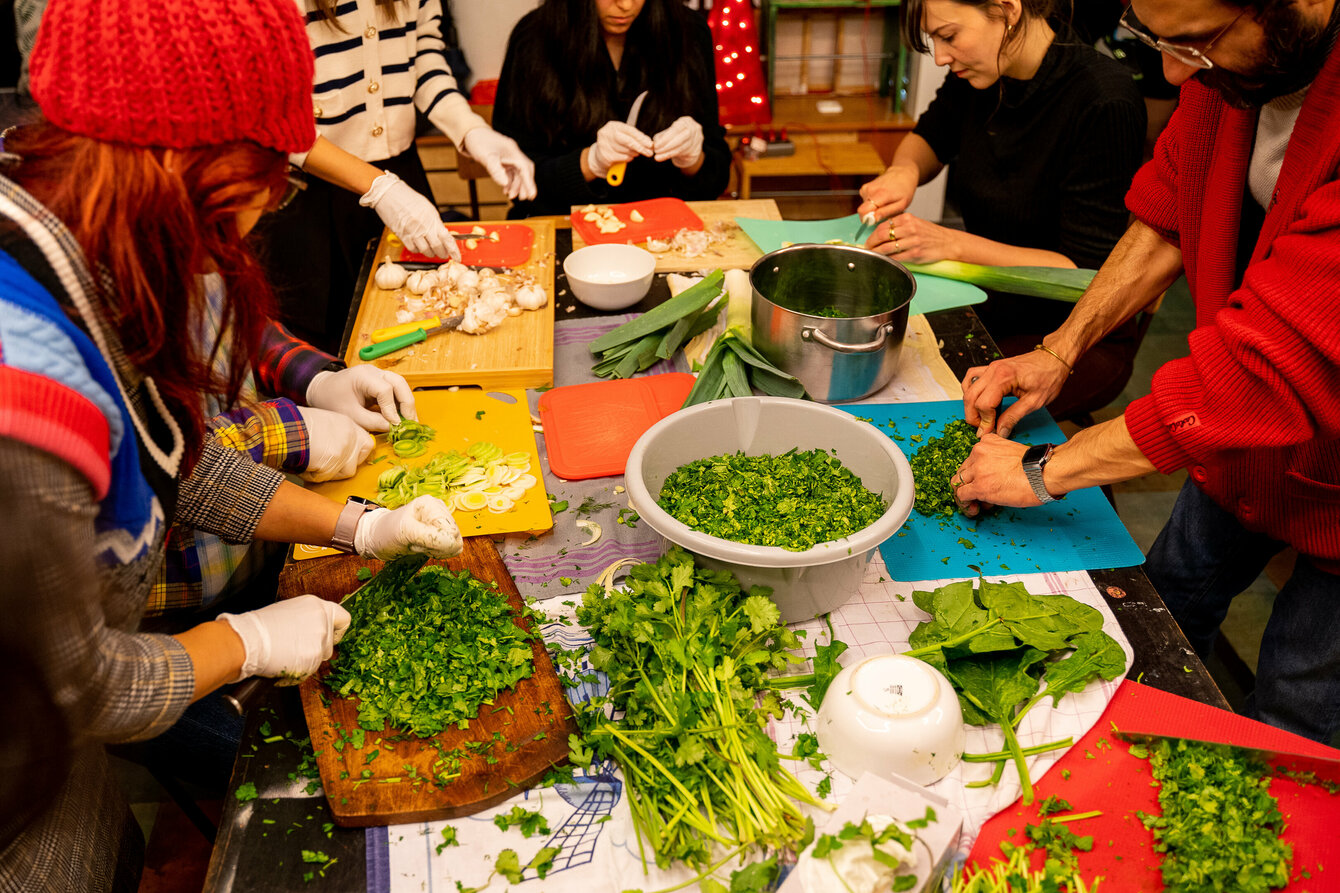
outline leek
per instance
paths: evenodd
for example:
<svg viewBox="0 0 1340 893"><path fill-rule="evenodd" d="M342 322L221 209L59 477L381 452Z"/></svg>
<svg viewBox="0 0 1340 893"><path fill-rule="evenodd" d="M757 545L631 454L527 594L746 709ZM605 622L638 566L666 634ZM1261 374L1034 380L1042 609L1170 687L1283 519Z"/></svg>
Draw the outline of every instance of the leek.
<svg viewBox="0 0 1340 893"><path fill-rule="evenodd" d="M929 264L903 263L904 267L914 273L970 283L986 289L1074 303L1084 294L1097 271L1087 269L1062 268L1031 266L989 266L953 261L940 261Z"/></svg>

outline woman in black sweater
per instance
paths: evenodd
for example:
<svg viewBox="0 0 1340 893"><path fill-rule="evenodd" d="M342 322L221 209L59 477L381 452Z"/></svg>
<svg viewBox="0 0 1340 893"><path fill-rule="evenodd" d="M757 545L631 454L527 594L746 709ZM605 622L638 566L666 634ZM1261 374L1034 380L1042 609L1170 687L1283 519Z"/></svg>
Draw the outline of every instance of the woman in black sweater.
<svg viewBox="0 0 1340 893"><path fill-rule="evenodd" d="M923 263L945 259L990 265L1098 268L1124 232L1128 219L1123 198L1142 159L1146 107L1126 67L1082 44L1068 27L1052 18L1053 0L909 0L903 5L908 43L950 68L950 75L912 132L899 144L888 172L863 187L859 213L882 220L866 245L900 260ZM1090 412L1116 397L1129 377L1139 339L1132 321L1087 354L1050 410L1059 418ZM1006 355L1031 350L1066 318L1072 304L994 293L977 311ZM949 165L947 197L960 211L966 231L950 229L905 212L917 188Z"/></svg>
<svg viewBox="0 0 1340 893"><path fill-rule="evenodd" d="M538 197L514 204L509 217L568 213L573 205L622 202L669 196L692 201L718 198L729 179L730 155L718 115L711 33L702 17L677 0L546 0L518 23L511 35L497 90L492 124L497 131L513 138L534 162ZM638 93L649 92L633 127L624 122ZM621 186L605 182L610 166L628 162Z"/></svg>

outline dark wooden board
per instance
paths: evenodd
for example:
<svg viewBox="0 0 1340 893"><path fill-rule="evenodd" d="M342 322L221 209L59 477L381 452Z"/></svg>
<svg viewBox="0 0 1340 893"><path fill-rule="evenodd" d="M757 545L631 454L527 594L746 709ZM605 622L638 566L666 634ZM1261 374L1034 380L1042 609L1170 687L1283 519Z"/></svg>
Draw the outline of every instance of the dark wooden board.
<svg viewBox="0 0 1340 893"><path fill-rule="evenodd" d="M533 642L534 674L484 708L467 730L449 729L432 738L391 741L398 731L365 732L364 747L355 749L349 741L336 751L335 742L357 729L357 700L336 697L321 681L329 665L300 684L300 694L320 774L335 822L345 826L367 826L450 818L471 814L499 803L539 781L551 767L567 762L568 735L577 731L564 691L542 642ZM362 566L378 572L383 562L344 555L291 563L280 572L279 597L308 593L335 601L362 585L356 574ZM462 554L450 560L429 562L472 573L483 582L495 582L514 608L519 625L522 600L492 541L486 537L467 537ZM441 788L431 781L440 753L461 751L460 775ZM503 736L490 750L477 754L466 749L467 742L491 742L495 732ZM424 781L415 784L405 767L408 763ZM374 779L362 782L363 769L372 769ZM379 753L369 764L367 758L374 750ZM399 777L399 783L381 780Z"/></svg>

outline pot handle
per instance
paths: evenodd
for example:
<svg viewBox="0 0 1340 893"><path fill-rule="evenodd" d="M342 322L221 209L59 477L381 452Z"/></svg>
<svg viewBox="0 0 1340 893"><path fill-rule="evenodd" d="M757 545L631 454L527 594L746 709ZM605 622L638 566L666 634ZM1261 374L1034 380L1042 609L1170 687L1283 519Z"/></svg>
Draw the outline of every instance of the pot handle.
<svg viewBox="0 0 1340 893"><path fill-rule="evenodd" d="M883 349L890 333L893 329L893 325L889 323L880 327L874 340L863 344L850 344L834 340L817 327L803 327L801 331L802 340L816 342L834 351L842 353L873 353Z"/></svg>

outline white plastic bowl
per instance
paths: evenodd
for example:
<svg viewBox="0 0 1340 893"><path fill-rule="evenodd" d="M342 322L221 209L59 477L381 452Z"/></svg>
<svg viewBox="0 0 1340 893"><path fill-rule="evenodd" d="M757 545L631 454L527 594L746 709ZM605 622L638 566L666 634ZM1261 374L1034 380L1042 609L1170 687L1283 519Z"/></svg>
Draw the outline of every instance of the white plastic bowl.
<svg viewBox="0 0 1340 893"><path fill-rule="evenodd" d="M947 775L961 760L967 738L960 705L951 683L935 668L915 658L896 654L870 656L841 670L829 686L817 715L816 732L820 748L839 770L856 779L867 771L885 778L905 779L920 785L929 785Z"/></svg>
<svg viewBox="0 0 1340 893"><path fill-rule="evenodd" d="M626 308L637 303L647 294L654 274L656 256L645 250L629 244L598 244L581 248L569 254L562 264L572 291L584 304L596 309L613 310Z"/></svg>
<svg viewBox="0 0 1340 893"><path fill-rule="evenodd" d="M900 528L909 516L916 493L908 460L890 439L873 426L841 410L805 401L774 397L744 397L712 402L677 411L649 428L634 445L626 465L626 483L632 507L650 527L665 539L698 555L706 566L732 571L744 586L770 586L784 622L804 621L838 608L856 594L874 550ZM873 524L847 537L801 551L739 543L693 530L656 505L656 499L667 476L690 461L742 451L747 455L779 455L793 449L830 451L871 490L888 500L887 510Z"/></svg>

